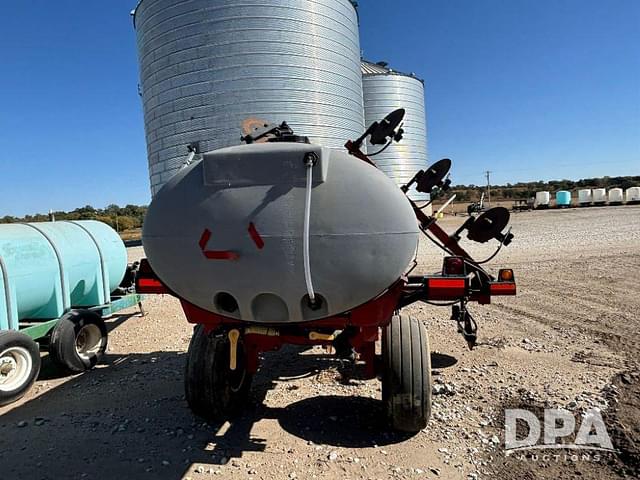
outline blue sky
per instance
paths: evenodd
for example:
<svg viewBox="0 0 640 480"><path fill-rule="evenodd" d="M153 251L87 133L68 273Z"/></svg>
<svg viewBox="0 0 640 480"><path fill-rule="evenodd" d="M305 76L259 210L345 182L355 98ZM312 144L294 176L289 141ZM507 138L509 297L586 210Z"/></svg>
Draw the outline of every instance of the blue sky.
<svg viewBox="0 0 640 480"><path fill-rule="evenodd" d="M640 0L360 0L361 42L366 59L387 61L397 70L410 71L425 79L430 161L449 156L454 162L453 183L483 183L483 170L491 169L494 183L559 178L575 179L592 176L640 174ZM5 3L0 20L0 174L4 180L0 189L0 215L20 215L52 209L71 209L88 203L100 208L110 203L148 203L149 194L142 114L137 89L137 69L134 33L128 13L136 1L113 0L98 2L26 0Z"/></svg>

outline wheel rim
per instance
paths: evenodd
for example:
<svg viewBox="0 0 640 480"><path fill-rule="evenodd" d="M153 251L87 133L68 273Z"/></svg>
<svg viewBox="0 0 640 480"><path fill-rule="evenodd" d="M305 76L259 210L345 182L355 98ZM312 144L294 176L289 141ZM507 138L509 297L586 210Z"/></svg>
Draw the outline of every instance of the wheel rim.
<svg viewBox="0 0 640 480"><path fill-rule="evenodd" d="M102 345L102 335L98 326L91 324L83 326L77 333L75 345L77 354L84 359L89 359L94 356L99 352Z"/></svg>
<svg viewBox="0 0 640 480"><path fill-rule="evenodd" d="M17 346L6 349L0 355L0 391L6 392L15 391L24 385L28 380L31 373L33 362L30 353L26 348Z"/></svg>

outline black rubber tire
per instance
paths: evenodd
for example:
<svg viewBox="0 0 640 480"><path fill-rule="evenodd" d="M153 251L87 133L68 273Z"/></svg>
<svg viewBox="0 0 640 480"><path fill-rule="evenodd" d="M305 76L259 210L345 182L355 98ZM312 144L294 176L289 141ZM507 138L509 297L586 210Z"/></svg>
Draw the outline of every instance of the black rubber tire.
<svg viewBox="0 0 640 480"><path fill-rule="evenodd" d="M56 324L51 333L49 345L49 352L51 360L56 364L69 371L75 373L83 372L92 368L98 363L106 351L108 342L108 333L104 321L101 316L94 312L87 310L72 310L63 316ZM95 326L99 331L99 337L95 342L96 348L84 355L80 355L76 347L76 342L82 329L89 326ZM92 330L96 333L97 338L97 330Z"/></svg>
<svg viewBox="0 0 640 480"><path fill-rule="evenodd" d="M203 325L196 325L193 335L188 348L185 372L185 394L187 402L193 413L210 422L225 421L240 414L248 398L252 380L252 375L247 372L245 366L245 358L242 338L238 340L237 361L237 368L233 372L229 367L230 355L229 351L230 345L226 332L222 334L205 334Z"/></svg>
<svg viewBox="0 0 640 480"><path fill-rule="evenodd" d="M20 348L28 354L31 360L31 367L29 373L21 383L10 390L0 389L0 406L7 405L19 399L31 388L39 373L41 364L41 358L38 344L28 336L16 331L6 330L0 332L0 369L2 364L1 360L5 357L14 356L10 353L4 354L9 349L16 348Z"/></svg>
<svg viewBox="0 0 640 480"><path fill-rule="evenodd" d="M383 329L382 342L383 369L382 376L382 397L390 424L393 429L408 432L417 432L426 427L431 413L431 365L428 335L424 325L416 319L406 315L392 316L391 322Z"/></svg>

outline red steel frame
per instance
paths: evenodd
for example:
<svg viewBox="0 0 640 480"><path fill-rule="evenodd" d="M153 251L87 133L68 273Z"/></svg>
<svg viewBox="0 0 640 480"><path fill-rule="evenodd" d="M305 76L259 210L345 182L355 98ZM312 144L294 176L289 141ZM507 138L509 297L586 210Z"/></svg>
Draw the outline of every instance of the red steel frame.
<svg viewBox="0 0 640 480"><path fill-rule="evenodd" d="M279 331L279 335L267 335L248 333L243 336L246 355L246 365L249 372L257 371L259 353L278 349L285 344L308 345L331 345L332 340L310 339L308 333L313 331L330 333L350 327L354 327L355 334L350 338L350 342L366 366L366 375L372 379L375 375L375 343L379 337L379 328L388 324L397 308L405 286L405 280L400 280L376 298L345 313L317 320L307 321L302 324L288 325L277 324L272 327ZM247 327L247 322L242 321L207 311L180 298L186 319L191 323L202 324L207 332L215 331L223 327L227 329Z"/></svg>

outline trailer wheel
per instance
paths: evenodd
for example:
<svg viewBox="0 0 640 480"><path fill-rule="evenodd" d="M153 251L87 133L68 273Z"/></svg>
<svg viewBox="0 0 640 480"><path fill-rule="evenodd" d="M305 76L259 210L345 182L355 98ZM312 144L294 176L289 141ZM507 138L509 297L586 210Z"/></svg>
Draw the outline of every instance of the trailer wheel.
<svg viewBox="0 0 640 480"><path fill-rule="evenodd" d="M25 334L15 331L0 331L0 406L6 405L19 399L30 389L39 374L41 362L38 344Z"/></svg>
<svg viewBox="0 0 640 480"><path fill-rule="evenodd" d="M409 432L417 432L426 427L431 411L431 366L428 335L423 323L409 316L397 314L383 330L382 341L383 368L382 377L382 396L390 424L394 429Z"/></svg>
<svg viewBox="0 0 640 480"><path fill-rule="evenodd" d="M244 350L242 338L238 341L236 370L231 370L229 366L230 360L230 343L226 335L206 334L202 325L196 325L187 353L185 380L185 393L187 402L193 413L209 421L224 421L239 414L248 397L252 379L252 375L246 371Z"/></svg>
<svg viewBox="0 0 640 480"><path fill-rule="evenodd" d="M94 312L87 310L72 310L63 316L56 324L52 331L49 346L50 357L54 363L72 372L77 373L85 371L94 367L106 351L108 339L108 334L104 321L101 316Z"/></svg>

